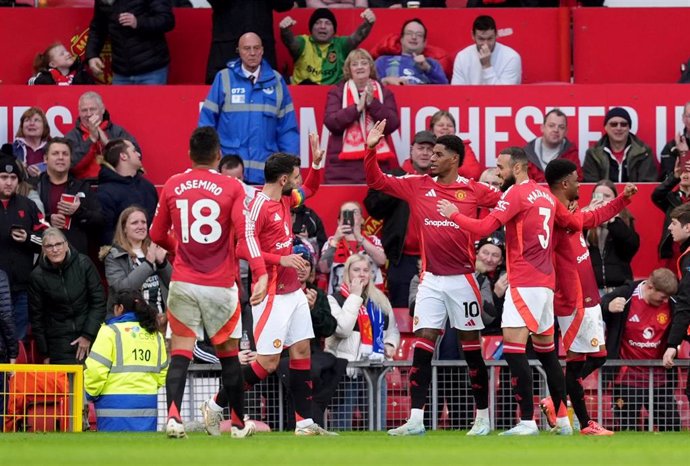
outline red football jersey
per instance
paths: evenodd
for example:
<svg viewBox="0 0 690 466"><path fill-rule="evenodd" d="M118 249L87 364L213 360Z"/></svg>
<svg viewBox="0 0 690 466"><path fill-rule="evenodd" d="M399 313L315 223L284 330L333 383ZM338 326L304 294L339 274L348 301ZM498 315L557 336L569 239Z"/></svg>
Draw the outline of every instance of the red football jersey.
<svg viewBox="0 0 690 466"><path fill-rule="evenodd" d="M177 241L172 280L210 286L229 287L235 283L236 261L234 251L235 233L239 226L244 224L243 203L246 194L240 183L235 179L207 169L190 169L168 179L163 187L158 205L150 231L151 241L164 244L168 243L171 226ZM265 273L263 260L260 255L249 262L254 274L261 275ZM251 244L256 244L256 237L248 236L244 239ZM244 230L238 230L244 235Z"/></svg>
<svg viewBox="0 0 690 466"><path fill-rule="evenodd" d="M258 238L258 246L267 266L269 286L268 292L272 294L286 294L301 288L297 275L296 269L279 266L281 257L293 254L293 240L291 208L298 207L318 190L320 183L320 170L311 169L302 187L293 190L290 195L283 195L279 201L273 200L263 192L258 192L250 203L246 226L248 230L255 231ZM238 244L238 252L241 257L255 257L260 251L254 251L241 238Z"/></svg>
<svg viewBox="0 0 690 466"><path fill-rule="evenodd" d="M438 211L437 204L439 200L445 199L454 203L462 214L476 218L478 207L494 207L502 195L500 191L486 184L473 181L460 176L450 185L439 184L436 179L426 175L411 175L399 177L383 174L378 166L375 155L371 151L365 158L365 167L368 187L407 201L410 208L410 221L417 225L423 269L437 275L452 275L472 273L475 267L475 258L474 237L451 220L444 217Z"/></svg>

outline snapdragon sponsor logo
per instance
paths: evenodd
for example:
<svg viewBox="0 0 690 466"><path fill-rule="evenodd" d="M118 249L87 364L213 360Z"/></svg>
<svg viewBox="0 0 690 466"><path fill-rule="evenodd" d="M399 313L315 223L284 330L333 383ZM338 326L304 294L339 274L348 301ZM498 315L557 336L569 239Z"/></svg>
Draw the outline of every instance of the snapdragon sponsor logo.
<svg viewBox="0 0 690 466"><path fill-rule="evenodd" d="M292 239L290 239L284 242L277 242L275 247L277 251L285 248L289 248L292 247Z"/></svg>
<svg viewBox="0 0 690 466"><path fill-rule="evenodd" d="M589 251L587 251L581 255L577 257L577 263L579 264L587 260L590 256Z"/></svg>
<svg viewBox="0 0 690 466"><path fill-rule="evenodd" d="M641 348L646 349L646 348L650 348L657 349L661 342L660 341L652 342L651 341L647 342L639 342L628 339L628 344L633 347Z"/></svg>
<svg viewBox="0 0 690 466"><path fill-rule="evenodd" d="M455 229L459 229L459 227L456 223L452 221L447 219L441 220L432 220L428 218L425 218L424 221L425 226L429 226L438 228L447 227L451 227Z"/></svg>

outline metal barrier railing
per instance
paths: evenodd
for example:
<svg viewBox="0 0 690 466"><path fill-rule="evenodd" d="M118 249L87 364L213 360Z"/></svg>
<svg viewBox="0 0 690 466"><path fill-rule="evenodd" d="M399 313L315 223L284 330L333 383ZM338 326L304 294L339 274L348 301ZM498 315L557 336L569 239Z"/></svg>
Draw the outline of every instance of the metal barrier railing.
<svg viewBox="0 0 690 466"><path fill-rule="evenodd" d="M609 360L604 367L585 380L585 398L590 416L602 425L615 430L677 430L690 427L690 409L683 391L689 361L677 361L677 368L667 371L661 367L660 361L637 361ZM343 377L327 411L326 426L334 430L382 430L400 425L409 416L408 373L411 366L411 361L388 361L377 365L366 362L351 362L348 368L357 370ZM465 361L433 361L432 380L427 404L425 424L432 429L469 429L474 418L474 403L468 382L467 367ZM285 388L275 374L245 394L246 412L251 418L262 421L274 430L282 430L292 425ZM512 393L506 361L489 360L489 400L492 428L501 430L511 427L517 421L516 406ZM211 365L191 365L181 414L185 420L196 424L201 422L199 404L218 389L220 367ZM545 375L537 360L530 360L534 377L535 405L541 397L549 395ZM159 397L159 427L166 417L164 392ZM539 424L543 427L548 425L537 408Z"/></svg>

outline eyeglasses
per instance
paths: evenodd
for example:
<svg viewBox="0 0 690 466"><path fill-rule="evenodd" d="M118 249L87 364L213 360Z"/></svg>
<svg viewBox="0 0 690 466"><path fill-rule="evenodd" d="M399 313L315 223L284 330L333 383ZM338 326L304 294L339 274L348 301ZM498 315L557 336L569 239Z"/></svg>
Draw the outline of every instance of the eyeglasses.
<svg viewBox="0 0 690 466"><path fill-rule="evenodd" d="M404 33L405 37L406 36L414 38L415 37L419 38L423 38L425 37L425 33L424 32L406 31Z"/></svg>
<svg viewBox="0 0 690 466"><path fill-rule="evenodd" d="M61 248L65 245L65 241L60 241L62 242L59 242L51 244L44 244L43 247L44 249L49 250L56 250Z"/></svg>
<svg viewBox="0 0 690 466"><path fill-rule="evenodd" d="M613 128L619 127L624 128L628 127L629 125L627 121L617 121L619 122L614 121L612 122L610 122L607 124Z"/></svg>

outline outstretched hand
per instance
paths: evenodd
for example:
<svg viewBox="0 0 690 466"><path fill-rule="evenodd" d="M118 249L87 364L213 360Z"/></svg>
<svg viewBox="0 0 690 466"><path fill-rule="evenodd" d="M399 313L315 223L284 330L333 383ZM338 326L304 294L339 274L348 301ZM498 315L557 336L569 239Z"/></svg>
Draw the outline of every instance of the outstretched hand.
<svg viewBox="0 0 690 466"><path fill-rule="evenodd" d="M316 166L320 166L321 162L322 162L325 151L320 148L318 135L315 133L310 133L309 138L312 155L312 164Z"/></svg>
<svg viewBox="0 0 690 466"><path fill-rule="evenodd" d="M384 132L386 124L386 119L377 122L369 133L367 137L367 148L371 149L375 148L378 144L380 140L384 137Z"/></svg>
<svg viewBox="0 0 690 466"><path fill-rule="evenodd" d="M625 186L623 195L628 199L629 199L638 192L638 189L636 185L632 183L627 183Z"/></svg>
<svg viewBox="0 0 690 466"><path fill-rule="evenodd" d="M437 206L438 212L445 217L449 218L456 213L460 212L459 211L456 205L447 200L443 199L438 201Z"/></svg>

